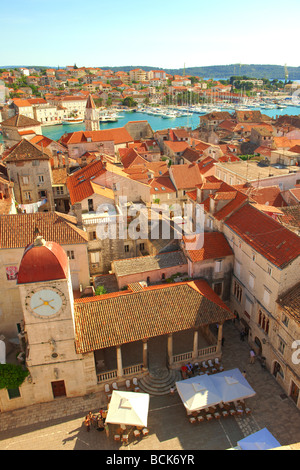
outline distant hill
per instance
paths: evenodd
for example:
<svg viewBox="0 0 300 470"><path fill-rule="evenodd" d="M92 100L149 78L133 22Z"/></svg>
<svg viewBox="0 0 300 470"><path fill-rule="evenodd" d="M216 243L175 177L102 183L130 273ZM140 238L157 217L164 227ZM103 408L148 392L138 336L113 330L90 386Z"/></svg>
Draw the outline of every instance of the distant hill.
<svg viewBox="0 0 300 470"><path fill-rule="evenodd" d="M185 72L188 75L197 76L206 79L212 78L217 79L227 79L233 76L246 76L252 78L260 78L285 80L285 69L284 65L243 64L231 64L229 65L220 65L196 67L186 67ZM119 67L95 65L95 67L99 67L105 70L109 69L115 72L120 71L128 72L135 68L140 68L146 71L153 70L163 70L172 75L183 75L184 70L183 68L175 69L171 69L152 66L117 66ZM300 67L291 67L287 66L289 80L300 80ZM0 68L13 68L26 67L38 69L45 68L57 68L57 66L25 66L16 65L12 66L0 66Z"/></svg>
<svg viewBox="0 0 300 470"><path fill-rule="evenodd" d="M198 76L207 79L211 78L220 79L226 79L232 76L244 75L251 78L261 78L285 80L285 67L278 65L241 64L231 64L229 65L221 65L197 67L186 67L185 71L186 75ZM183 75L184 68L176 69L170 69L157 67L141 66L132 66L114 67L102 66L101 69L109 69L115 71L123 71L127 72L134 68L140 68L146 71L151 70L163 70L172 75L176 74L179 75ZM300 67L287 67L289 80L300 80Z"/></svg>

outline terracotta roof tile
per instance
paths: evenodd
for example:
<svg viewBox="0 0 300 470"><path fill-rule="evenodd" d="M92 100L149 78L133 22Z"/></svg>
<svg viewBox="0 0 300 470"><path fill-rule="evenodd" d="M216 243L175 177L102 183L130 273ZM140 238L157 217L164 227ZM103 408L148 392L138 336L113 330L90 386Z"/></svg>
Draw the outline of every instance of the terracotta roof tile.
<svg viewBox="0 0 300 470"><path fill-rule="evenodd" d="M76 353L83 353L109 347L184 330L213 323L221 323L234 317L231 312L205 281L194 281L165 286L166 285L152 286L133 292L128 291L75 300L74 306L75 336Z"/></svg>
<svg viewBox="0 0 300 470"><path fill-rule="evenodd" d="M37 160L50 160L52 154L50 150L46 149L41 150L37 145L32 143L26 139L22 139L22 140L9 149L3 154L5 163L10 162L20 161Z"/></svg>
<svg viewBox="0 0 300 470"><path fill-rule="evenodd" d="M1 126L6 127L6 126L11 127L15 127L19 128L36 126L40 126L40 122L36 120L20 114L18 114L6 120L1 122Z"/></svg>
<svg viewBox="0 0 300 470"><path fill-rule="evenodd" d="M37 235L41 235L46 240L58 243L62 245L67 244L77 244L86 243L87 239L87 233L77 228L75 224L77 219L55 212L42 212L44 213L24 214L0 215L0 248L24 248L28 245L33 242Z"/></svg>
<svg viewBox="0 0 300 470"><path fill-rule="evenodd" d="M72 205L85 199L95 193L91 184L90 178L99 176L107 171L104 168L102 161L97 160L78 170L67 178L67 187L69 191L71 203Z"/></svg>
<svg viewBox="0 0 300 470"><path fill-rule="evenodd" d="M256 209L252 205L248 204L242 207L230 216L225 223L229 227L248 244L268 260L280 268L284 268L289 263L297 258L300 254L300 238L294 233L284 227L272 218Z"/></svg>
<svg viewBox="0 0 300 470"><path fill-rule="evenodd" d="M89 137L92 142L100 142L109 141L114 142L115 145L120 145L118 144L133 142L133 139L129 133L125 128L115 128L108 130L86 131L76 131L72 133L66 134L61 137L61 141L66 145L71 144L76 144L89 141L88 140Z"/></svg>
<svg viewBox="0 0 300 470"><path fill-rule="evenodd" d="M197 184L201 184L203 181L198 165L190 164L184 164L182 165L171 165L170 170L171 178L175 185L177 190L186 189L195 189Z"/></svg>
<svg viewBox="0 0 300 470"><path fill-rule="evenodd" d="M203 238L203 246L197 250L189 249L189 245L192 249L193 242L196 242L195 236L183 236L183 241L186 247L187 252L192 262L197 262L209 259L222 258L228 256L233 255L233 252L225 237L223 233L217 232L206 232L202 234Z"/></svg>

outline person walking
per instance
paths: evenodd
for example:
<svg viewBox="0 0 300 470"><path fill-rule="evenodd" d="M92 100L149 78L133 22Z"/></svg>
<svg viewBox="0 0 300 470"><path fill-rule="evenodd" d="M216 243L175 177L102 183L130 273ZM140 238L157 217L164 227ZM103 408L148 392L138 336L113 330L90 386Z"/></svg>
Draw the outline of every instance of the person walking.
<svg viewBox="0 0 300 470"><path fill-rule="evenodd" d="M254 364L255 360L255 353L251 348L250 353L250 364Z"/></svg>
<svg viewBox="0 0 300 470"><path fill-rule="evenodd" d="M90 418L88 414L85 418L84 424L85 424L87 432L91 431L90 430Z"/></svg>

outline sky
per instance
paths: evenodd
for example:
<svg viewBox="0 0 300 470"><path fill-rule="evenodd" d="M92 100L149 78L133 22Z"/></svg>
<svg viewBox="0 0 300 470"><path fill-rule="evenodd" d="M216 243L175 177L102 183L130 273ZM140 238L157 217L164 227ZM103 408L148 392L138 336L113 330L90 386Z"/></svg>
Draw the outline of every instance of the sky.
<svg viewBox="0 0 300 470"><path fill-rule="evenodd" d="M15 65L66 67L72 65L91 67L146 66L164 68L184 68L213 65L244 64L269 64L295 66L300 66L298 30L297 22L300 15L300 4L299 0L209 0L80 0L14 0L9 2L0 0L0 27L1 31L0 66Z"/></svg>

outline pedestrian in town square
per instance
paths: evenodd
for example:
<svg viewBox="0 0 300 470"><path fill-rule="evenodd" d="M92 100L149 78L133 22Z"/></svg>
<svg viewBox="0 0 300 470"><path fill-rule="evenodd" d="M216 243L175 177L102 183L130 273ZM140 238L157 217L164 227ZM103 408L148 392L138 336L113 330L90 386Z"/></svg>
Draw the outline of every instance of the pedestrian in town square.
<svg viewBox="0 0 300 470"><path fill-rule="evenodd" d="M251 348L250 353L250 363L253 364L254 364L255 360L255 353Z"/></svg>
<svg viewBox="0 0 300 470"><path fill-rule="evenodd" d="M187 369L187 372L189 376L193 375L193 366L190 362L186 365Z"/></svg>
<svg viewBox="0 0 300 470"><path fill-rule="evenodd" d="M90 418L88 414L85 418L84 424L85 424L87 432L91 431L90 430Z"/></svg>

